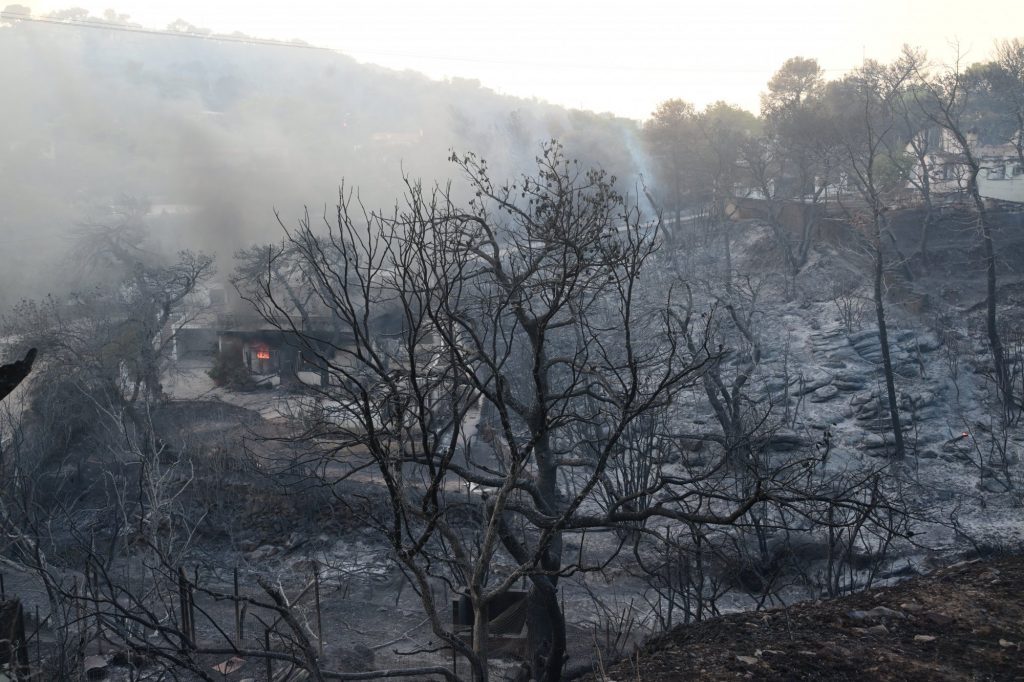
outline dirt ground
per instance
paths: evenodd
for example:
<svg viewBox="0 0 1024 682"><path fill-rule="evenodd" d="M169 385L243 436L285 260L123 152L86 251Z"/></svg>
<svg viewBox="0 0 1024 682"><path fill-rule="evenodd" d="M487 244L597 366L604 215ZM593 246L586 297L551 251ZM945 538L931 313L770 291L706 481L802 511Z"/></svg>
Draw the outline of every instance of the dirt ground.
<svg viewBox="0 0 1024 682"><path fill-rule="evenodd" d="M637 654L602 671L600 665L584 679L603 682L752 679L756 680L903 681L1024 680L1024 557L963 562L893 586L827 601L803 603L767 612L734 614L703 623L680 627L647 643Z"/></svg>

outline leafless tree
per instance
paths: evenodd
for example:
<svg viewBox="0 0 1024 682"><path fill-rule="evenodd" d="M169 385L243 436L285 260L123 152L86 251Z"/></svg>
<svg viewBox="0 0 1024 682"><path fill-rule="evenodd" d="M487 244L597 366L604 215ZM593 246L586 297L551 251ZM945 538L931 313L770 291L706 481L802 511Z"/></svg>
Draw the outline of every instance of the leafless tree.
<svg viewBox="0 0 1024 682"><path fill-rule="evenodd" d="M249 289L251 301L268 321L291 333L331 378L297 400L306 416L297 439L310 454L303 469L342 498L339 480L359 477L380 492L376 514L367 519L386 539L419 597L435 637L470 660L475 679L488 678L489 608L525 577L531 584L525 608L528 674L539 680L559 680L566 658L565 617L557 595L559 580L578 572L602 570L629 541L649 535L648 523L655 520L706 529L740 525L756 504L764 532L779 525L808 499L837 501L828 491L801 488L804 467L766 457L759 465L740 456L752 434L742 390L758 363L759 344L750 327L756 300L742 310L732 301L722 303L748 357L729 390L718 366L726 350L715 345L710 315L698 315L684 288L675 285L669 268L659 268L657 227L648 225L601 171L583 171L554 144L543 147L536 173L506 184L493 183L485 161L473 155L451 156L473 196L465 207L453 201L450 187L427 188L407 180L405 202L387 214L364 210L342 193L336 214L318 227L305 219L285 233L291 249L300 254L319 299L344 325L343 342L304 329L270 278ZM674 443L684 437L673 418L681 393L703 381L721 406L727 433L709 437L728 444L727 454L684 474L665 466ZM438 585L467 598L474 616L471 639L450 627ZM595 554L585 549L586 530L615 530L619 547ZM566 538L579 537L579 551L565 552Z"/></svg>
<svg viewBox="0 0 1024 682"><path fill-rule="evenodd" d="M887 157L886 150L897 144L895 106L903 86L913 71L913 63L899 62L889 67L869 61L854 74L836 85L836 137L842 141L846 164L865 209L852 211L852 219L865 227L872 248L874 300L888 404L888 410L892 426L894 456L898 459L904 458L905 451L889 343L884 304L884 280L885 264L883 239L888 232L887 212L891 203L891 193L899 188L902 175L892 171L885 173L882 163Z"/></svg>
<svg viewBox="0 0 1024 682"><path fill-rule="evenodd" d="M551 144L540 155L537 174L506 185L493 184L484 161L472 155L452 158L476 195L465 209L454 204L446 187L429 191L408 182L406 205L387 215L356 211L343 195L334 224L326 221L323 235L305 220L287 236L316 274L317 294L344 323L353 342L319 355L333 380L318 390L319 416L303 436L334 461L355 448L368 452L390 504L379 525L420 595L436 636L471 659L476 677L486 677L487 605L526 576L531 582L527 616L532 674L537 679L558 680L565 660L565 625L556 590L560 577L593 568L588 557L565 557L563 535L585 529L635 526L654 516L728 525L761 491L708 505L678 504L691 496L655 466L642 481L621 475L620 462L652 456L638 448L636 427L695 381L713 357L685 303L647 264L656 259L656 233L600 171L582 171ZM434 577L460 580L476 614L472 643L465 642L446 625L431 582ZM302 330L268 285L252 300L269 320L300 335ZM378 314L395 310L403 323L390 337L375 323ZM497 571L499 552L513 562L507 570ZM470 490L467 498L452 497L451 490ZM324 339L305 337L313 351ZM467 513L477 531L465 533Z"/></svg>
<svg viewBox="0 0 1024 682"><path fill-rule="evenodd" d="M969 130L963 115L973 94L960 64L960 54L953 64L937 75L930 74L920 62L914 64L914 73L924 88L918 99L921 109L930 121L948 133L955 143L956 150L966 174L964 189L974 208L976 228L982 244L986 267L986 306L985 325L993 361L993 370L997 392L1004 411L1009 412L1015 403L1005 361L1005 355L998 322L998 310L997 267L991 220L986 204L978 189L978 175L981 170L981 163L968 138Z"/></svg>

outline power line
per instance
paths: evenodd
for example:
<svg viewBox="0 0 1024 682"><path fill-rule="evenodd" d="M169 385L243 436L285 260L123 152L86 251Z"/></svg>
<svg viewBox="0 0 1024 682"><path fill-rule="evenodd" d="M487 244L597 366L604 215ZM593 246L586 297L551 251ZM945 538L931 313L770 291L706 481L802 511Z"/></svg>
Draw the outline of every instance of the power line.
<svg viewBox="0 0 1024 682"><path fill-rule="evenodd" d="M288 42L247 36L237 36L218 34L207 35L203 34L145 28L141 26L121 25L93 19L56 19L48 17L39 17L17 13L0 11L0 19L35 22L65 27L75 27L172 37L196 39L230 43L253 44L277 47L285 47L301 49L310 49L337 53L341 53L336 50L303 43Z"/></svg>
<svg viewBox="0 0 1024 682"><path fill-rule="evenodd" d="M0 11L0 18L8 20L27 21L66 27L76 27L160 36L273 47L314 50L352 57L342 50L303 43L291 42L253 37L218 34L203 34L145 28L141 26L120 25L93 19L55 19ZM579 70L608 71L723 74L728 73L762 73L766 70L759 68L741 69L726 69L704 66L682 67L615 64L609 65L574 63L531 62L520 60L508 60L419 54L410 52L370 50L360 52L364 55L382 57L400 57L422 60L433 60L473 64L490 64L520 67L562 68ZM845 73L856 67L825 69L821 71L832 73Z"/></svg>

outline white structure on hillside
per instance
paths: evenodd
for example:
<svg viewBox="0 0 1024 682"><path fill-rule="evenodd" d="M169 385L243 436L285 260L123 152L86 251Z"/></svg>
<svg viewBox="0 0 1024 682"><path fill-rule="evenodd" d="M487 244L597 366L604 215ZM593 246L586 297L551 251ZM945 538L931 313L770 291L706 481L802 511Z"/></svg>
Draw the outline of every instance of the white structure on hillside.
<svg viewBox="0 0 1024 682"><path fill-rule="evenodd" d="M968 172L961 146L949 132L932 129L920 132L915 142L918 150L924 150L925 162L916 162L911 170L910 187L919 187L927 170L930 188L937 194L953 194L963 191L966 187ZM980 194L986 198L1024 203L1024 169L1012 140L1000 145L979 145L977 133L971 131L967 136L967 144L981 167L977 180ZM906 152L916 158L914 143L907 145Z"/></svg>

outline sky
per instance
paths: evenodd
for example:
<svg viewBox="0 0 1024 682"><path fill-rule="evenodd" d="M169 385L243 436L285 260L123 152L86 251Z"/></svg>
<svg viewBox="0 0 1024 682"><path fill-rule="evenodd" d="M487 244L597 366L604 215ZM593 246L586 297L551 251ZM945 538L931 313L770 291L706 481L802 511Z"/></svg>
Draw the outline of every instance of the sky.
<svg viewBox="0 0 1024 682"><path fill-rule="evenodd" d="M957 43L969 63L989 58L995 40L1024 36L1024 0L987 0L976 5L958 0L859 0L726 0L695 2L684 0L519 0L510 3L485 0L292 0L266 3L249 0L27 0L34 15L78 5L100 16L108 7L149 28L163 28L178 18L222 34L238 31L257 37L281 40L297 39L344 52L358 60L400 70L411 69L435 78L469 78L499 92L638 119L646 119L661 101L679 97L701 106L721 99L757 112L759 96L771 74L790 56L816 57L829 78L838 77L868 57L885 61L896 57L903 43L925 48L936 63L952 60Z"/></svg>

